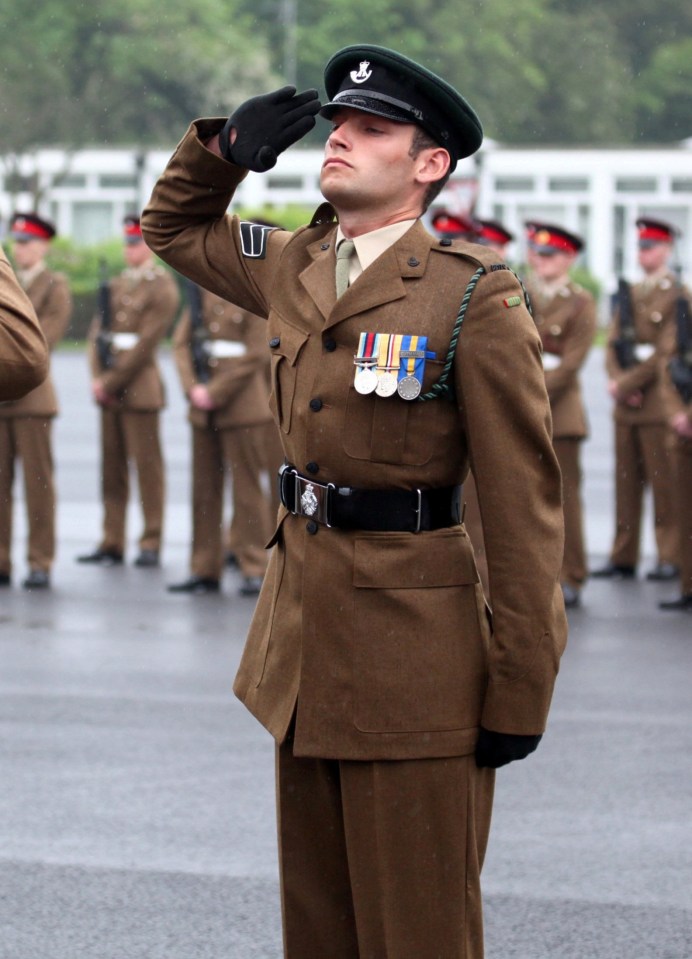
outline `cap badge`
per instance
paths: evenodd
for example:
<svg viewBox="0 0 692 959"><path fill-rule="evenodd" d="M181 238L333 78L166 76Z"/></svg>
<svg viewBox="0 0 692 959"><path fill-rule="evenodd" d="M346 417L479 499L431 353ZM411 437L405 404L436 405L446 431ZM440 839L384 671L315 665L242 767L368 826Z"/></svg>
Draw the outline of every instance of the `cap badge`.
<svg viewBox="0 0 692 959"><path fill-rule="evenodd" d="M358 71L353 70L350 74L351 80L355 83L364 83L372 76L372 70L369 70L370 62L366 60L360 63Z"/></svg>

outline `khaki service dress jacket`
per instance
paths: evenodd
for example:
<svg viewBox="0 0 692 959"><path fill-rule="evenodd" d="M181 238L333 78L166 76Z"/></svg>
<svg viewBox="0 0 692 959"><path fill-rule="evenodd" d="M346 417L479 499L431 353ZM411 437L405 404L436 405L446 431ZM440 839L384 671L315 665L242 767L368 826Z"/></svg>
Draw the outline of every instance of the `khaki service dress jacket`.
<svg viewBox="0 0 692 959"><path fill-rule="evenodd" d="M180 298L176 282L171 273L159 265L135 270L127 269L110 282L114 365L105 371L100 368L95 342L100 326L100 319L95 317L90 330L90 363L93 378L100 378L105 389L119 399L114 409L124 411L157 411L165 406L164 384L156 361L156 348L168 331L174 319Z"/></svg>
<svg viewBox="0 0 692 959"><path fill-rule="evenodd" d="M72 299L66 276L43 269L30 282L26 292L40 320L40 324L50 350L54 349L65 334L69 325L72 309ZM57 397L50 372L42 384L17 401L0 406L0 417L33 417L48 418L56 416L58 412Z"/></svg>
<svg viewBox="0 0 692 959"><path fill-rule="evenodd" d="M0 402L17 399L38 386L46 377L48 370L48 347L31 302L21 287L4 253L0 247Z"/></svg>
<svg viewBox="0 0 692 959"><path fill-rule="evenodd" d="M202 305L205 328L210 340L235 345L237 349L227 351L235 355L212 355L209 360L209 379L205 384L216 404L213 414L214 424L218 430L256 425L271 422L265 369L269 350L267 343L265 320L209 292L202 290ZM190 347L191 323L189 310L185 310L176 328L173 340L175 361L182 387L186 395L198 381ZM209 413L190 405L188 418L192 425L203 428L208 425Z"/></svg>
<svg viewBox="0 0 692 959"><path fill-rule="evenodd" d="M579 374L591 348L596 330L596 309L594 300L590 293L570 280L549 297L543 295L539 284L529 278L526 282L531 301L534 319L542 342L545 380L551 407L554 438L585 438L588 434L588 425L580 385Z"/></svg>
<svg viewBox="0 0 692 959"><path fill-rule="evenodd" d="M670 329L674 324L675 304L679 291L674 274L667 273L651 283L642 282L631 285L632 306L636 343L640 359L634 366L623 371L618 363L613 343L619 337L620 325L619 308L615 312L611 325L606 352L606 368L609 378L616 381L624 393L642 391L643 401L641 407L632 407L622 403L615 403L614 416L616 421L632 425L663 424L666 420L661 371L665 355L665 344L669 341Z"/></svg>
<svg viewBox="0 0 692 959"><path fill-rule="evenodd" d="M209 152L202 143L221 129L224 119L193 123L155 188L142 220L146 242L165 260L203 286L268 319L267 338L272 354L272 408L288 460L321 483L376 489L442 488L462 482L472 461L478 484L493 591L492 633L468 537L462 525L420 533L347 531L319 526L282 509L268 569L234 687L238 696L279 742L283 740L295 713L294 755L341 759L400 759L465 755L474 750L479 724L502 733L537 734L543 731L567 629L559 578L563 546L560 476L551 443L551 423L536 329L514 275L482 248L456 241L448 246L429 235L419 220L365 271L337 302L335 290L335 217L327 203L305 229L265 233L225 214L234 190L247 173ZM482 271L465 318L454 360L455 397L422 402L358 394L354 388L354 360L361 331L425 334L436 359L426 361L424 393L440 378L461 300L471 276Z"/></svg>

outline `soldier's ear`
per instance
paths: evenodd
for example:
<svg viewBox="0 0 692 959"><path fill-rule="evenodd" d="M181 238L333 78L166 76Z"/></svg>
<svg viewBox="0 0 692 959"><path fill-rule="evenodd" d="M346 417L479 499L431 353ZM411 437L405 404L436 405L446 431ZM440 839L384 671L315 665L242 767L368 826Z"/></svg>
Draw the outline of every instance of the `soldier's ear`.
<svg viewBox="0 0 692 959"><path fill-rule="evenodd" d="M416 159L416 182L428 184L444 178L449 170L451 161L450 156L447 150L441 147L432 147L420 151Z"/></svg>

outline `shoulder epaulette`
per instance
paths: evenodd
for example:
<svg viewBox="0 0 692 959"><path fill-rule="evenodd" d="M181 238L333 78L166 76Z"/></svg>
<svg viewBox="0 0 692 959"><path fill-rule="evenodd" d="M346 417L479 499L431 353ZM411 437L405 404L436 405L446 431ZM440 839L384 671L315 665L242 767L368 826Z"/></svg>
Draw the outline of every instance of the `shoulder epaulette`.
<svg viewBox="0 0 692 959"><path fill-rule="evenodd" d="M337 218L336 213L332 205L328 202L324 202L316 210L309 224L309 227L323 226L337 222Z"/></svg>

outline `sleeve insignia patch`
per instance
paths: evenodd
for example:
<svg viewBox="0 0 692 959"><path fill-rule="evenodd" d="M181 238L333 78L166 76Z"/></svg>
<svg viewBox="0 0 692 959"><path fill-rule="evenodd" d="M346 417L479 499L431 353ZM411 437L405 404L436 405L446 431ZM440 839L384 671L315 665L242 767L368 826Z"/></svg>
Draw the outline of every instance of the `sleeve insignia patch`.
<svg viewBox="0 0 692 959"><path fill-rule="evenodd" d="M240 226L240 233L241 245L243 256L247 258L264 259L266 255L266 247L268 234L275 228L254 223L250 221L241 221Z"/></svg>
<svg viewBox="0 0 692 959"><path fill-rule="evenodd" d="M503 302L506 308L516 307L520 305L524 302L523 297L519 295L515 295L504 299Z"/></svg>

